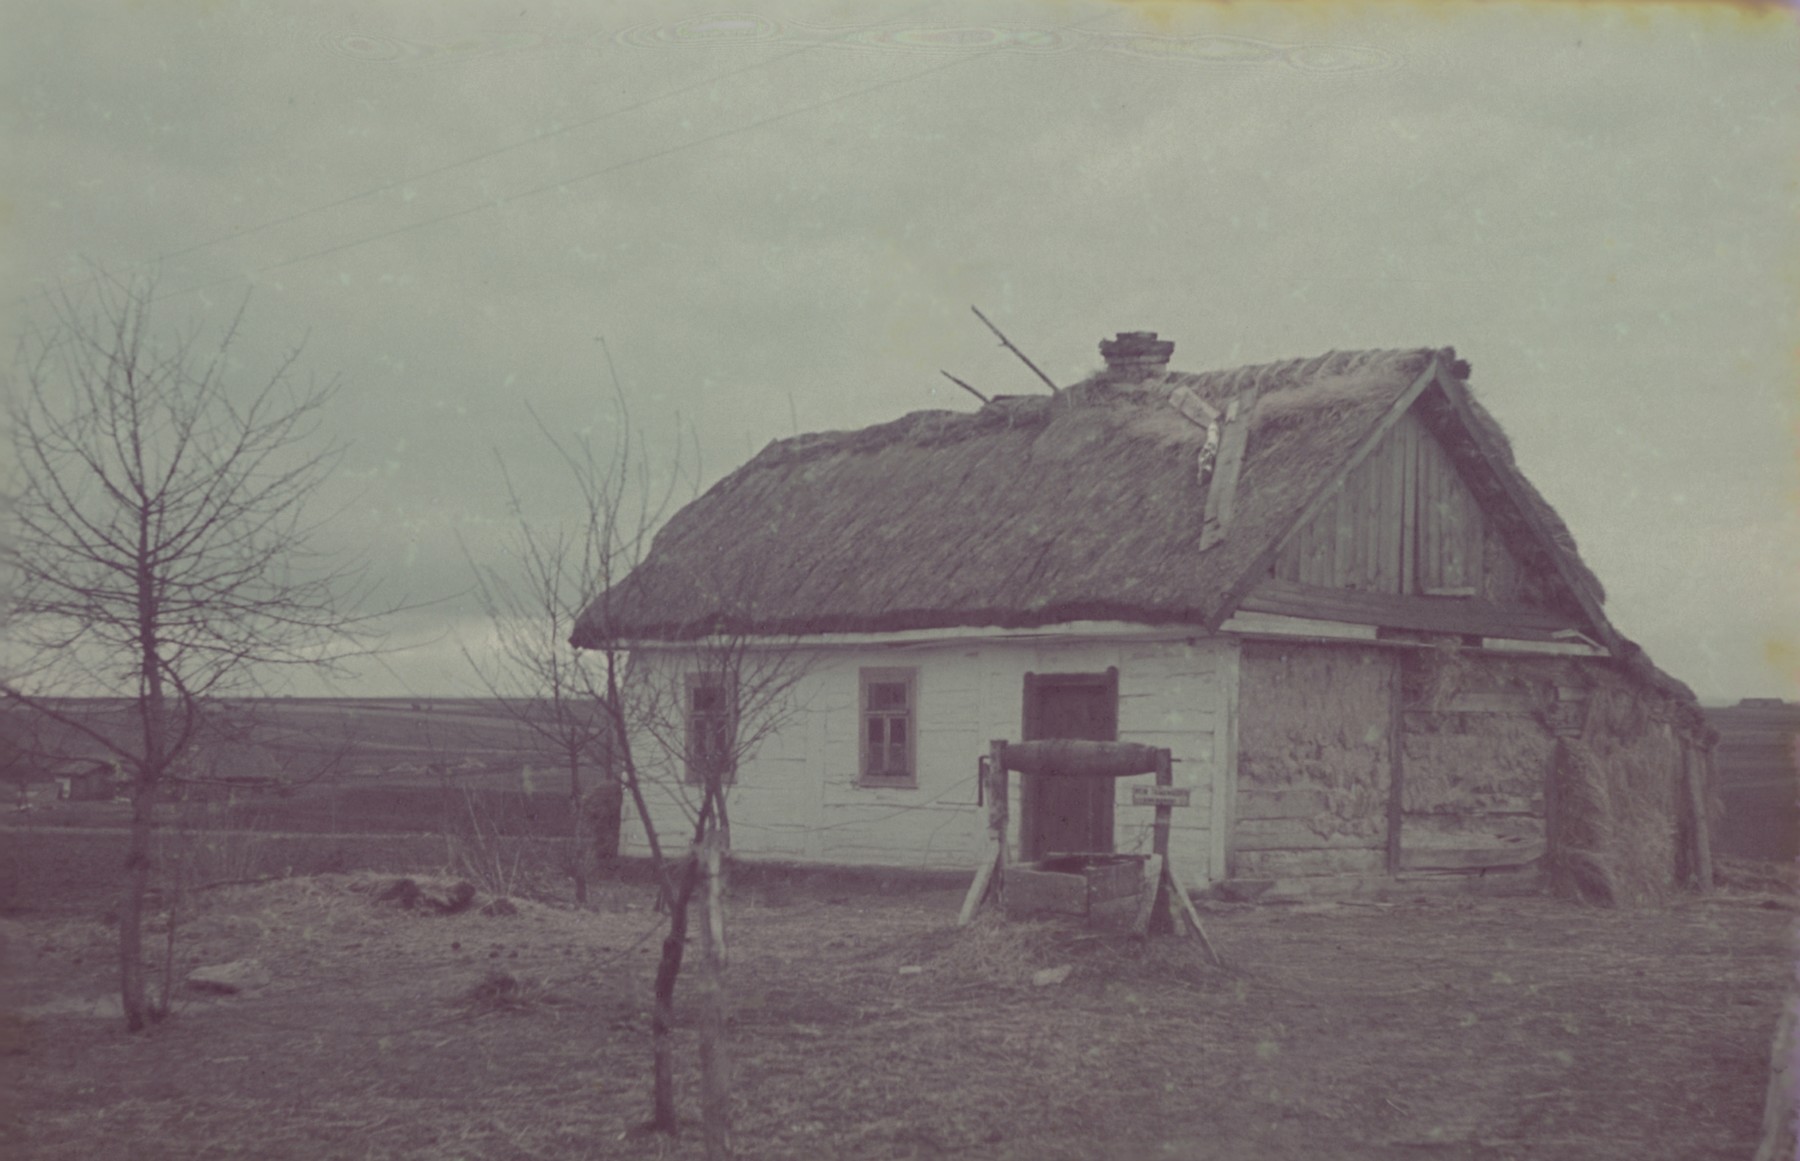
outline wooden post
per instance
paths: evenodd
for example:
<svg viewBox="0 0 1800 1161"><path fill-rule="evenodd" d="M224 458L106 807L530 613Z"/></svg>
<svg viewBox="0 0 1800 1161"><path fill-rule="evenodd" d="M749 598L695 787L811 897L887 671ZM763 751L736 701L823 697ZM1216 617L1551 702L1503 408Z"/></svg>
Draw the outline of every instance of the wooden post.
<svg viewBox="0 0 1800 1161"><path fill-rule="evenodd" d="M1224 539L1232 519L1239 475L1247 444L1247 437L1256 396L1254 389L1248 389L1236 395L1227 403L1220 442L1204 507L1199 551L1205 551Z"/></svg>
<svg viewBox="0 0 1800 1161"><path fill-rule="evenodd" d="M1168 878L1172 900L1178 901L1179 911L1178 925L1183 918L1199 942L1210 963L1218 967L1224 966L1223 961L1207 937L1183 880L1171 864L1164 860L1164 874Z"/></svg>
<svg viewBox="0 0 1800 1161"><path fill-rule="evenodd" d="M1544 786L1545 833L1546 839L1543 867L1546 883L1554 890L1562 890L1563 884L1562 838L1560 834L1561 818L1559 772L1565 761L1565 749L1568 744L1567 738L1556 734L1545 771Z"/></svg>
<svg viewBox="0 0 1800 1161"><path fill-rule="evenodd" d="M720 834L712 829L698 844L694 857L701 863L703 884L698 900L704 912L700 926L702 952L697 990L700 1002L699 1055L702 1078L702 1115L705 1156L710 1161L719 1161L730 1156L730 1077L726 1023L724 920L721 878Z"/></svg>
<svg viewBox="0 0 1800 1161"><path fill-rule="evenodd" d="M1156 805L1153 829L1153 861L1157 863L1156 882L1147 885L1152 894L1152 900L1148 928L1148 934L1162 934L1172 932L1175 928L1168 911L1173 902L1164 894L1172 889L1168 872L1172 805L1164 800ZM1172 786L1171 754L1166 748L1157 752L1154 774L1157 788L1167 788Z"/></svg>
<svg viewBox="0 0 1800 1161"><path fill-rule="evenodd" d="M984 901L991 896L998 902L1003 901L1007 841L1008 801L1008 784L1005 740L992 740L986 769L983 776L988 808L988 831L984 852L958 918L958 926L966 926Z"/></svg>
<svg viewBox="0 0 1800 1161"><path fill-rule="evenodd" d="M1390 787L1387 808L1386 864L1389 876L1396 875L1402 867L1402 831L1404 812L1404 749L1405 727L1404 710L1406 653L1399 653L1394 657L1390 722Z"/></svg>
<svg viewBox="0 0 1800 1161"><path fill-rule="evenodd" d="M1132 927L1133 934L1143 936L1148 934L1159 892L1158 888L1163 878L1163 856L1153 853L1145 863L1144 870L1145 882L1139 908Z"/></svg>
<svg viewBox="0 0 1800 1161"><path fill-rule="evenodd" d="M1796 1121L1795 1114L1796 1016L1800 1001L1790 996L1783 1005L1782 1014L1777 1023L1770 1056L1770 1077L1766 1087L1762 1137L1753 1161L1786 1161L1796 1156Z"/></svg>

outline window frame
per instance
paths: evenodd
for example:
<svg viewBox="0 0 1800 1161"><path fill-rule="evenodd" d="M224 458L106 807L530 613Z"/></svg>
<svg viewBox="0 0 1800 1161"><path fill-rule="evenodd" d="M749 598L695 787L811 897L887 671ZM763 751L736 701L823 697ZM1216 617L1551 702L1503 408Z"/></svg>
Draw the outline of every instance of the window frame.
<svg viewBox="0 0 1800 1161"><path fill-rule="evenodd" d="M705 786L706 780L696 761L697 724L703 718L720 718L725 726L727 751L734 742L736 730L732 717L735 711L735 700L731 695L731 681L727 675L701 672L687 672L684 679L683 736L683 770L685 784L692 786ZM696 692L708 688L716 688L721 692L722 706L718 712L697 710L694 703ZM730 786L736 783L736 772L728 767L721 780L721 785Z"/></svg>
<svg viewBox="0 0 1800 1161"><path fill-rule="evenodd" d="M858 709L856 723L858 786L867 788L916 789L918 785L919 763L919 671L917 667L864 667L859 670ZM903 716L907 726L907 769L905 773L876 772L871 770L871 746L869 738L869 723L875 716L888 721L900 715L891 710L877 710L870 707L870 690L873 685L904 683L907 698Z"/></svg>

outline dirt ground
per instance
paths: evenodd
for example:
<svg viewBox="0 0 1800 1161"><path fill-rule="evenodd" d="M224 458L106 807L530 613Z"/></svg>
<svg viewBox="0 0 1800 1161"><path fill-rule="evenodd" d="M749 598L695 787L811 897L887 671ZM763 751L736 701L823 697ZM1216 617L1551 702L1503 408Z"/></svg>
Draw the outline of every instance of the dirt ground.
<svg viewBox="0 0 1800 1161"><path fill-rule="evenodd" d="M957 890L883 890L878 882L813 877L801 883L766 877L733 890L730 947L736 1145L745 1158L1313 1159L1498 1158L1669 1161L1749 1157L1759 1134L1770 1034L1793 970L1791 897L1742 888L1653 910L1606 911L1544 899L1439 899L1405 904L1212 908L1205 918L1229 970L1207 968L1191 942L1165 939L1143 946L1061 925L983 921L956 931ZM182 927L184 965L257 958L273 981L236 998L184 997L175 1016L134 1038L115 1015L113 932L92 915L26 914L0 923L7 987L0 1055L0 1152L10 1158L689 1158L701 1155L697 1125L674 1142L633 1130L648 1115L648 993L659 930L647 887L608 883L588 910L522 901L516 915L419 915L376 901L381 875L321 875L206 893L205 910ZM681 1104L698 1117L691 1011L683 1004ZM1071 966L1061 984L1034 986L1036 970Z"/></svg>

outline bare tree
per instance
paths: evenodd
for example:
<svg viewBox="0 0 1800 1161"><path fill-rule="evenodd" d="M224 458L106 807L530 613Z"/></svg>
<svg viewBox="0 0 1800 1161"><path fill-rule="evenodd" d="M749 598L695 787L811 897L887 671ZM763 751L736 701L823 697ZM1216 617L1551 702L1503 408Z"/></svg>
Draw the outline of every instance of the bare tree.
<svg viewBox="0 0 1800 1161"><path fill-rule="evenodd" d="M729 795L741 769L798 712L797 685L807 672L804 656L788 641L755 636L740 627L754 624L754 585L745 577L734 578L715 631L673 647L639 651L635 658L633 723L656 744L664 793L682 808L691 848L671 904L671 938L665 941L659 969L653 1026L662 1032L659 1075L670 1066L666 1035L672 1026L674 985L682 967L682 952L690 905L698 902L701 954L698 977L703 1130L708 1161L730 1156L730 1072L726 1032L727 976L724 870L730 847ZM654 825L647 810L642 816L647 830Z"/></svg>
<svg viewBox="0 0 1800 1161"><path fill-rule="evenodd" d="M700 904L703 1108L708 1157L729 1153L728 1079L725 1039L725 924L722 871L729 844L729 792L740 768L786 720L803 667L794 649L727 629L676 645L656 648L634 638L621 587L643 557L689 474L682 447L654 471L631 424L615 372L616 442L604 458L583 441L556 439L540 421L540 428L567 471L578 524L560 534L533 530L521 549L523 583L511 592L524 600L483 602L523 627L524 659L511 670L544 695L560 684L568 701L599 711L608 736L600 746L638 820L668 924L655 977L652 1015L653 1111L646 1129L673 1135L678 1131L674 1084L674 1002L696 903ZM755 586L739 576L721 584L730 625L753 622ZM554 682L548 660L571 634L583 642L577 657L560 656ZM567 631L561 641L546 637L550 626ZM652 796L671 804L665 812L652 809ZM504 630L496 637L510 659ZM502 591L490 575L488 595ZM559 587L574 573L577 587Z"/></svg>
<svg viewBox="0 0 1800 1161"><path fill-rule="evenodd" d="M485 649L461 648L481 684L507 714L537 737L568 773L574 854L570 868L578 903L587 903L587 866L590 855L617 850L622 788L611 759L614 732L590 655L569 642L593 583L607 574L614 556L635 555L653 520L667 508L667 492L634 522L631 536L620 527L623 495L628 492L650 504L649 479L625 424L609 459L603 465L587 438L560 439L533 410L534 423L575 486L573 498L583 506L576 520L541 524L528 519L505 461L499 462L513 524L500 547L505 565L479 565L465 543L463 550L476 577L476 592L491 630ZM590 795L584 789L582 767L598 768L602 780ZM619 418L628 420L620 395Z"/></svg>
<svg viewBox="0 0 1800 1161"><path fill-rule="evenodd" d="M128 1028L136 1032L159 1013L148 1004L142 939L146 890L152 875L157 800L183 777L184 765L218 698L255 692L273 667L328 665L366 650L372 614L353 612L368 594L357 573L318 549L312 501L342 451L320 429L331 387L297 383L298 347L278 358L271 370L240 387L234 345L247 299L217 338L208 342L197 328L160 331L153 316L154 282L102 274L87 294L54 296L48 320L20 344L4 402L18 477L0 562L12 597L7 626L9 669L0 696L87 738L129 774L132 813L119 939L122 1003ZM128 728L100 728L63 699L83 696L119 697L129 709Z"/></svg>

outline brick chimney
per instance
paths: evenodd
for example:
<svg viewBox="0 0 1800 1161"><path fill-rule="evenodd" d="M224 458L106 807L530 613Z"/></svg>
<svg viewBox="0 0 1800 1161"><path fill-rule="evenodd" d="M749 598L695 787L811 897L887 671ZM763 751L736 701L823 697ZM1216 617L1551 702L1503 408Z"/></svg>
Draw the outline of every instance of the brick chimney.
<svg viewBox="0 0 1800 1161"><path fill-rule="evenodd" d="M1170 341L1159 341L1155 332L1120 332L1114 339L1101 341L1099 347L1110 374L1131 376L1147 376L1165 372L1175 345Z"/></svg>

